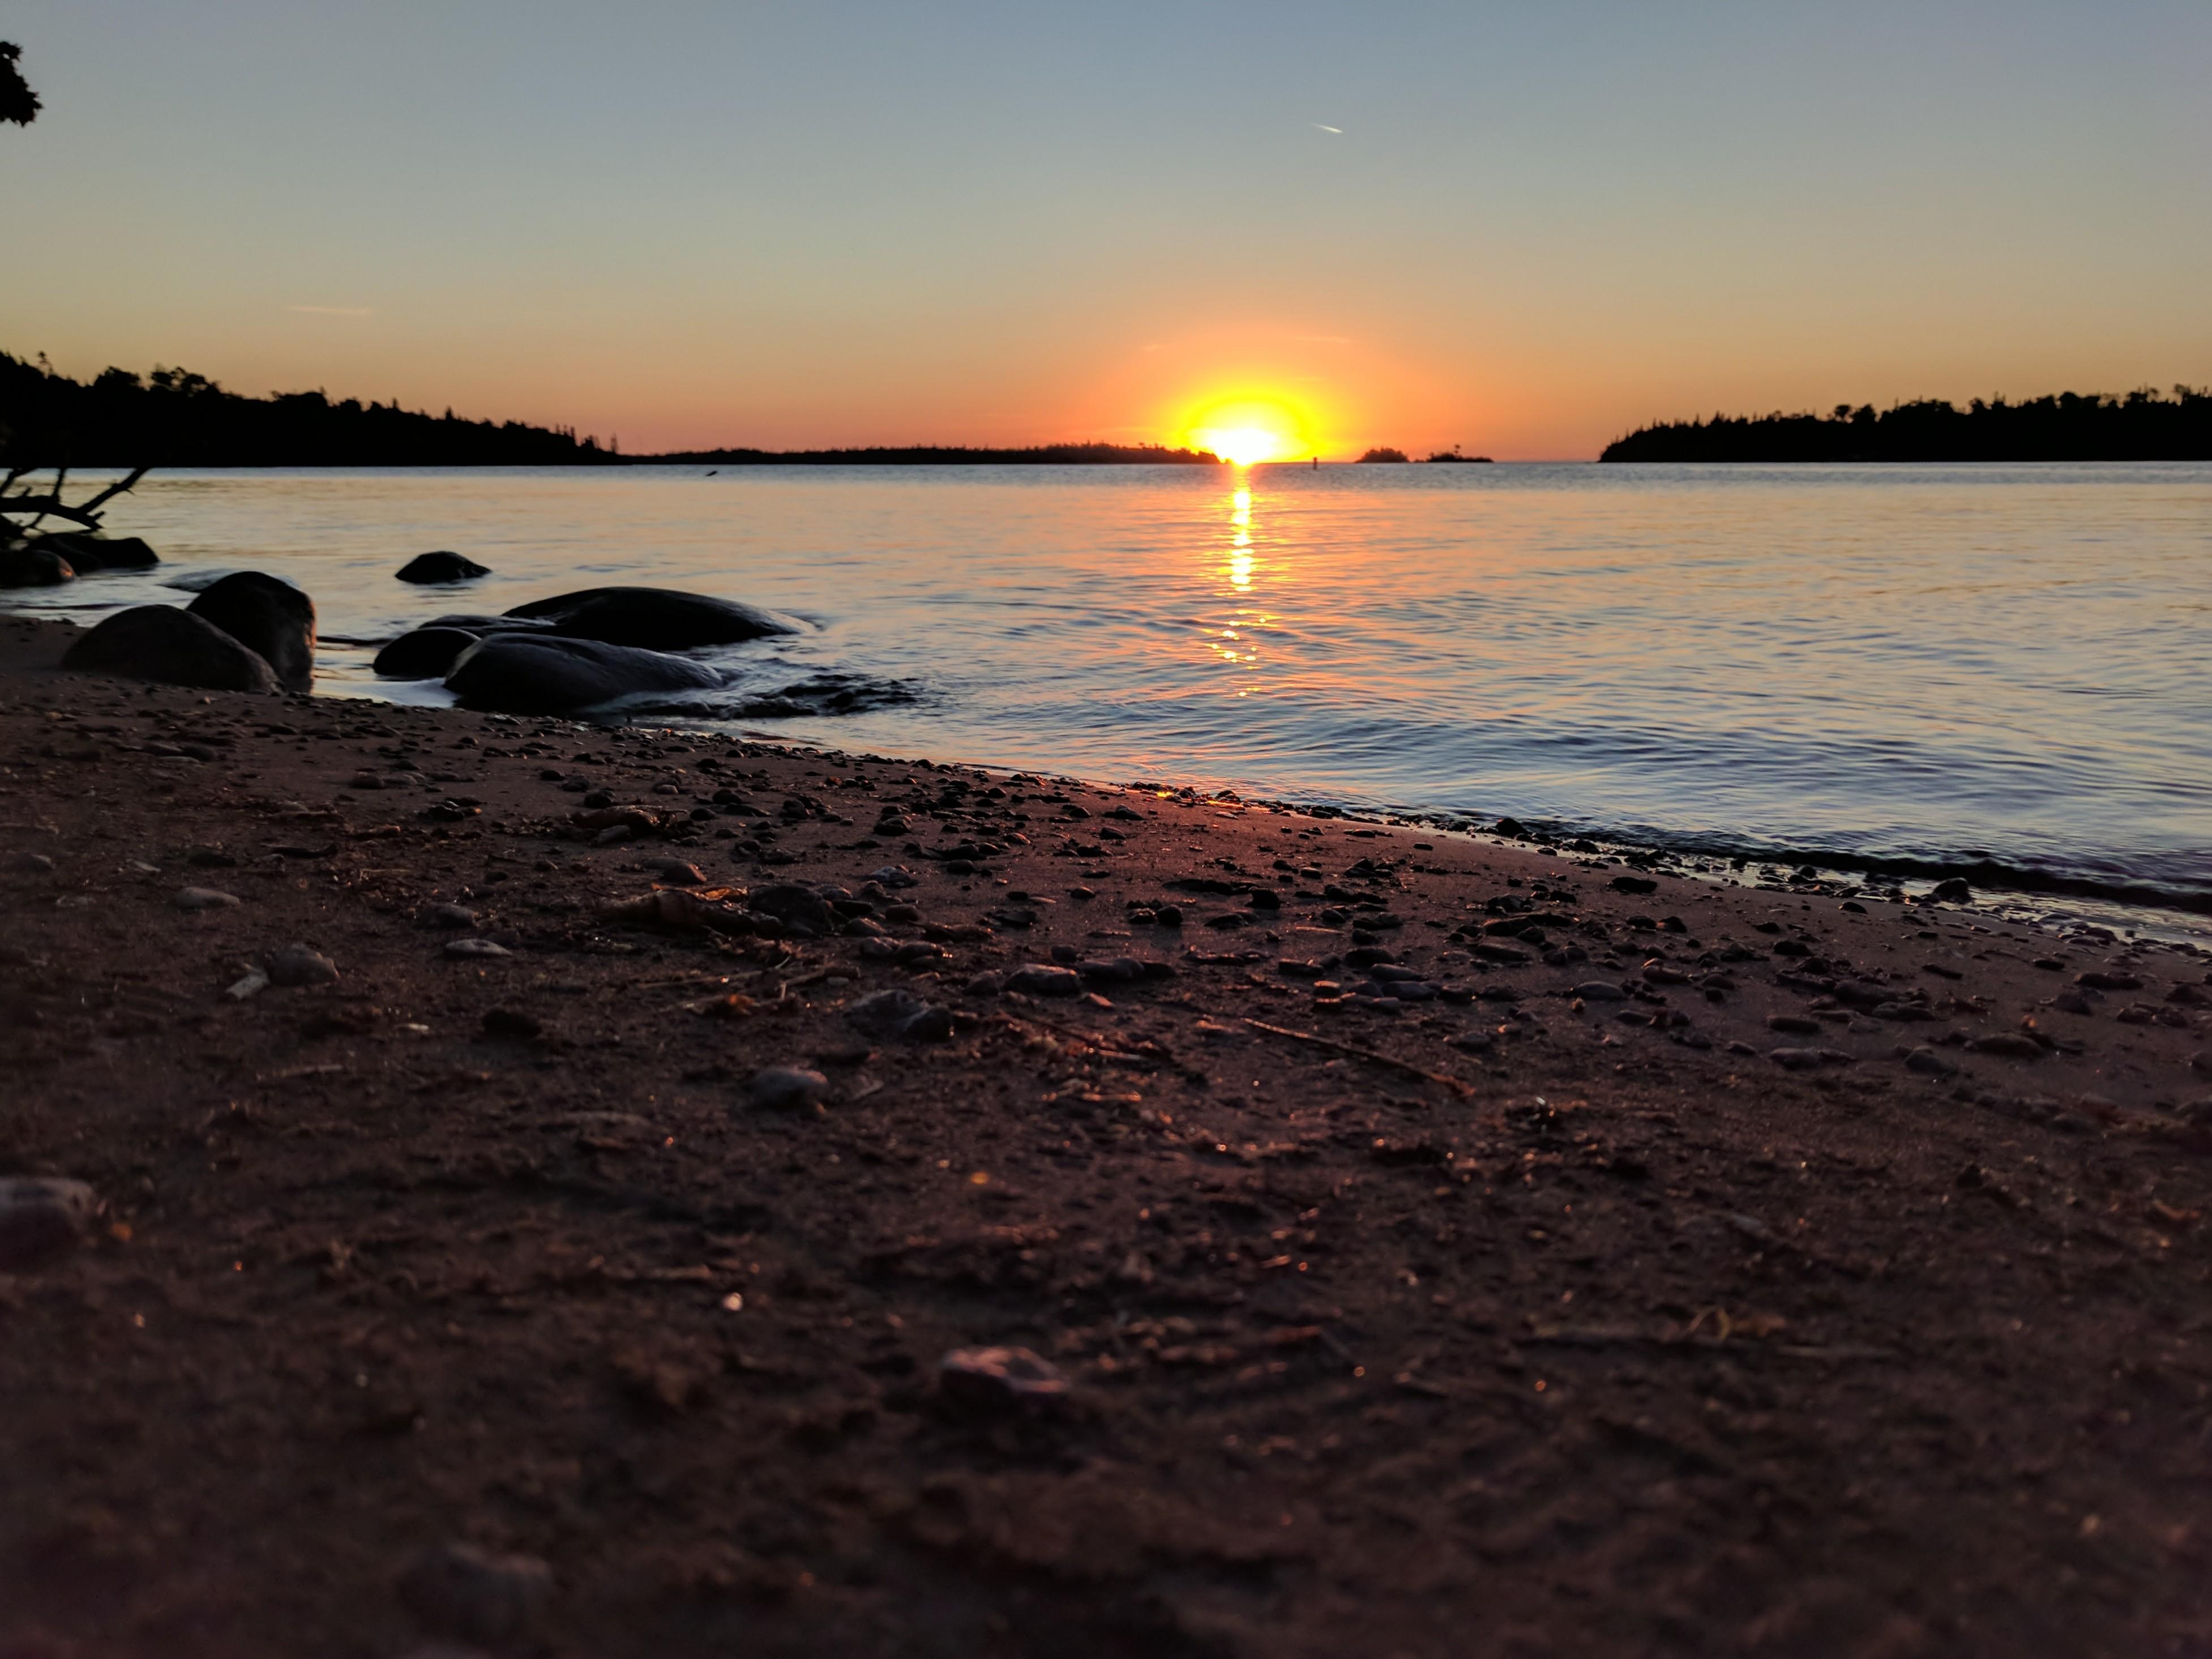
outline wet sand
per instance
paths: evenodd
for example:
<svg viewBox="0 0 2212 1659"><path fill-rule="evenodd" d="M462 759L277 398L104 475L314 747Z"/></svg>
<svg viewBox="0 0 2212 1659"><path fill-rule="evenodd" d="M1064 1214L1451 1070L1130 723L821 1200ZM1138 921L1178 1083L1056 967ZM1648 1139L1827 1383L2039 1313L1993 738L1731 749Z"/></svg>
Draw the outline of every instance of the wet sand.
<svg viewBox="0 0 2212 1659"><path fill-rule="evenodd" d="M0 1276L0 1650L28 1655L407 1655L441 1639L529 1654L1959 1654L2192 1652L2212 1642L2206 1494L2212 963L2184 950L2040 934L1959 906L1721 885L1554 849L1296 815L1238 802L685 735L300 697L213 695L57 674L68 627L0 621L0 1175L83 1181L105 1207L72 1246L0 1224L15 1271ZM948 1352L1012 1347L1027 1359L940 1367Z"/></svg>

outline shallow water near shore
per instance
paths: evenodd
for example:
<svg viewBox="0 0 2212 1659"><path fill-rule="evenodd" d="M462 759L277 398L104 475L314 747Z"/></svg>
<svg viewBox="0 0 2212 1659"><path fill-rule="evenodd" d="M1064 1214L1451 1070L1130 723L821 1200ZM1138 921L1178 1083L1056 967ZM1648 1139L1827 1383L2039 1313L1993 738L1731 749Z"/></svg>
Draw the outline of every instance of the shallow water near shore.
<svg viewBox="0 0 2212 1659"><path fill-rule="evenodd" d="M575 586L641 582L743 599L804 619L803 633L713 654L737 674L724 716L787 738L1113 778L1158 778L1359 809L1496 816L1663 843L2013 866L2080 881L2148 886L2188 902L2212 896L2212 713L2203 669L2212 625L2212 465L1730 468L1556 465L1205 468L605 469L158 472L112 507L107 530L151 540L166 565L4 598L7 608L91 619L116 606L184 597L167 583L227 568L261 568L300 583L320 607L323 690L439 702L441 687L374 679L368 646L443 612L495 611ZM408 587L392 578L407 557L451 547L495 573L458 587ZM763 718L791 686L877 704L834 717Z"/></svg>

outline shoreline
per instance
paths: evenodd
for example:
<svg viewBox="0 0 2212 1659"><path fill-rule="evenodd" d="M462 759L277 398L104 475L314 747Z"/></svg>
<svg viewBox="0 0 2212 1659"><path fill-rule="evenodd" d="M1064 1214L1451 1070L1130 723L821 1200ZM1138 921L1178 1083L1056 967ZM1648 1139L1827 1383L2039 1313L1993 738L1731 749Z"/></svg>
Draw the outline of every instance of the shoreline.
<svg viewBox="0 0 2212 1659"><path fill-rule="evenodd" d="M2046 932L1969 909L1751 886L1266 805L650 726L608 727L356 699L210 694L55 673L68 624L0 618L0 974L3 1176L86 1182L102 1213L35 1254L0 1213L3 1447L23 1499L0 1528L0 1637L118 1652L398 1654L439 1638L529 1653L882 1652L1463 1653L1472 1628L1515 1651L1620 1655L1778 1643L1802 1653L2162 1650L2212 1621L2194 1443L2212 1360L2212 976L2195 951ZM1000 1346L1040 1356L1030 1373L945 1355Z"/></svg>

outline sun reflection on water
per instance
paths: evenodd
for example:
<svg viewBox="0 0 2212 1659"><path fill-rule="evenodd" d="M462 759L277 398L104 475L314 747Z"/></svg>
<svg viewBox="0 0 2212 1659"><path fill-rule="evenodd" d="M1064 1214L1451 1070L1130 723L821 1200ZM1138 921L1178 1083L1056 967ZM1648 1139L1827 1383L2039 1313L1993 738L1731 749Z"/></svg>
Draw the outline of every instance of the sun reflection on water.
<svg viewBox="0 0 2212 1659"><path fill-rule="evenodd" d="M1241 475L1230 499L1230 540L1226 560L1221 570L1231 592L1240 597L1251 595L1257 562L1254 550L1253 522L1253 495L1248 475ZM1231 613L1228 624L1208 631L1207 644L1221 662L1248 672L1256 669L1258 654L1255 642L1247 637L1247 630L1266 623L1265 613L1241 609ZM1259 688L1255 683L1239 684L1233 694L1240 699L1250 696Z"/></svg>

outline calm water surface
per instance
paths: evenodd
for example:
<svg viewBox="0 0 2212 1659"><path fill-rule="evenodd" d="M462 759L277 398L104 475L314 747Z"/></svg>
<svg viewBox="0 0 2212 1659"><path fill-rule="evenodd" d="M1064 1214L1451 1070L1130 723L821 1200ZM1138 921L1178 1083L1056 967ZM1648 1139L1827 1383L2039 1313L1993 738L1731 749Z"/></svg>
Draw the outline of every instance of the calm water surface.
<svg viewBox="0 0 2212 1659"><path fill-rule="evenodd" d="M828 669L911 690L906 705L762 728L836 744L1116 778L1158 777L1347 805L1516 816L1644 837L1944 858L1978 853L2065 872L2212 892L2212 719L2204 672L2212 615L2212 465L1938 468L1386 467L834 469L237 472L157 475L112 510L109 530L147 536L171 562L157 573L100 576L10 604L81 616L161 597L178 574L253 566L287 576L313 593L327 635L383 638L446 610L492 610L588 584L647 582L747 599L805 619L805 634L720 653L756 694ZM497 572L465 589L411 589L392 578L407 556L452 547ZM375 682L364 649L325 646L326 690L440 701L441 690Z"/></svg>

